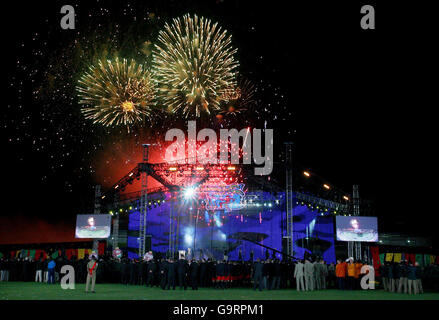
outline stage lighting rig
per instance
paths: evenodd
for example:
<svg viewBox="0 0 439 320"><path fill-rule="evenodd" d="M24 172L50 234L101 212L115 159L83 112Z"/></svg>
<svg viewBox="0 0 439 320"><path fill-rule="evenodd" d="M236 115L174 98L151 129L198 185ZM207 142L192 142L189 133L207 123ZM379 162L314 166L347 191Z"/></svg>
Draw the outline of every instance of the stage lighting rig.
<svg viewBox="0 0 439 320"><path fill-rule="evenodd" d="M185 188L183 192L184 198L189 199L195 196L196 193L196 189L192 186Z"/></svg>

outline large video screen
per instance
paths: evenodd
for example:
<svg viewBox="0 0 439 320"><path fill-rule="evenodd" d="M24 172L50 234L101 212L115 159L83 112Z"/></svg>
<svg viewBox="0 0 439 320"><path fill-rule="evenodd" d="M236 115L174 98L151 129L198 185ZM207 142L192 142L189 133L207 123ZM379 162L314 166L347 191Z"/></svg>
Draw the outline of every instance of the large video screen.
<svg viewBox="0 0 439 320"><path fill-rule="evenodd" d="M99 214L95 215L93 214L87 215L81 214L83 215L77 215L76 225L75 238L107 238L110 236L111 228L111 215L107 214Z"/></svg>
<svg viewBox="0 0 439 320"><path fill-rule="evenodd" d="M349 241L372 242L378 242L378 236L377 217L351 216L336 216L336 236L338 241Z"/></svg>

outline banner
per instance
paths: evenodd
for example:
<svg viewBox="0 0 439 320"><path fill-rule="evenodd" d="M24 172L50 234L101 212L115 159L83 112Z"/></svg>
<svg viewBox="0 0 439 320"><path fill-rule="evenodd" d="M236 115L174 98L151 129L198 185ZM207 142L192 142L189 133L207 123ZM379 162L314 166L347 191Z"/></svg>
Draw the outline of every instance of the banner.
<svg viewBox="0 0 439 320"><path fill-rule="evenodd" d="M393 261L397 263L401 262L402 254L400 253L394 253L393 257Z"/></svg>
<svg viewBox="0 0 439 320"><path fill-rule="evenodd" d="M430 256L429 254L425 254L424 257L424 266L428 266L430 263Z"/></svg>
<svg viewBox="0 0 439 320"><path fill-rule="evenodd" d="M383 264L385 263L383 262L387 261L385 259L385 255L386 257L385 253L381 253L383 254L379 254L380 260L382 265Z"/></svg>
<svg viewBox="0 0 439 320"><path fill-rule="evenodd" d="M431 255L430 258L430 264L434 264L436 259L436 256L435 255Z"/></svg>
<svg viewBox="0 0 439 320"><path fill-rule="evenodd" d="M105 243L103 242L101 243L99 243L98 246L98 254L99 256L103 256L104 255L105 247Z"/></svg>
<svg viewBox="0 0 439 320"><path fill-rule="evenodd" d="M416 254L416 258L415 256L416 262L420 263L419 264L419 266L423 266L424 265L423 256L422 254Z"/></svg>
<svg viewBox="0 0 439 320"><path fill-rule="evenodd" d="M30 258L35 259L36 250L34 249L32 250L30 250L29 255Z"/></svg>
<svg viewBox="0 0 439 320"><path fill-rule="evenodd" d="M375 275L379 276L379 268L381 264L379 252L379 248L376 246L372 247L370 247L370 251L372 256L374 271L375 269Z"/></svg>
<svg viewBox="0 0 439 320"><path fill-rule="evenodd" d="M413 264L414 265L416 261L416 257L415 254L406 254L407 260Z"/></svg>
<svg viewBox="0 0 439 320"><path fill-rule="evenodd" d="M35 260L39 260L40 256L42 257L42 250L37 249L36 251L35 249Z"/></svg>
<svg viewBox="0 0 439 320"><path fill-rule="evenodd" d="M386 253L386 257L385 261L388 262L392 262L393 260L393 253Z"/></svg>
<svg viewBox="0 0 439 320"><path fill-rule="evenodd" d="M85 249L78 249L78 259L84 259L85 253Z"/></svg>
<svg viewBox="0 0 439 320"><path fill-rule="evenodd" d="M56 259L59 255L59 254L58 250L56 250L52 253L51 257L52 259Z"/></svg>
<svg viewBox="0 0 439 320"><path fill-rule="evenodd" d="M3 258L3 254L4 253L0 252L0 258Z"/></svg>

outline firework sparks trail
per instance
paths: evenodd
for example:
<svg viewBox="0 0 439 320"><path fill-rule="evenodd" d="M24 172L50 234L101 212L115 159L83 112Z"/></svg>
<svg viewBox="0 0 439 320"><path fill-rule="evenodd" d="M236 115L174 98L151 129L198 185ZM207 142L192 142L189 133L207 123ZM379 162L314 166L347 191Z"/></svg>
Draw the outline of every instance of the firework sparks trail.
<svg viewBox="0 0 439 320"><path fill-rule="evenodd" d="M166 24L164 30L159 33L158 42L153 53L153 63L157 80L160 85L158 95L164 105L173 113L182 112L186 118L193 116L200 117L201 113L209 114L213 111L218 111L225 91L229 88L234 87L236 83L236 69L239 63L233 58L237 50L231 47L231 36L227 35L227 31L220 28L217 23L213 23L209 20L201 17L186 15L182 18L174 19L172 24Z"/></svg>
<svg viewBox="0 0 439 320"><path fill-rule="evenodd" d="M150 72L142 65L136 63L133 59L129 62L125 59L116 58L113 60L100 60L97 65L91 66L87 72L81 77L78 83L77 89L81 104L85 105L82 110L86 119L92 120L94 124L101 124L106 127L124 125L128 126L136 123L140 123L151 116L151 109L155 91L154 81L152 81Z"/></svg>

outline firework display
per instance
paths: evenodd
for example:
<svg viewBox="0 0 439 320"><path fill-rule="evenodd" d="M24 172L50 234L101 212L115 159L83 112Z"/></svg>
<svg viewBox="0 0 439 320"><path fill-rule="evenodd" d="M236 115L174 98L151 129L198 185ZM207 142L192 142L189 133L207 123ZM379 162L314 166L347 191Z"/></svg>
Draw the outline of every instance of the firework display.
<svg viewBox="0 0 439 320"><path fill-rule="evenodd" d="M144 121L146 117L150 117L152 104L154 98L155 86L150 73L145 66L138 64L133 60L129 62L125 59L116 58L113 60L99 60L98 64L91 66L87 72L81 77L78 83L77 89L81 104L85 105L82 110L86 119L92 120L94 124L100 124L106 126L130 125L135 123L139 123Z"/></svg>
<svg viewBox="0 0 439 320"><path fill-rule="evenodd" d="M256 90L254 85L248 80L242 78L237 86L225 90L222 96L223 103L222 104L222 111L218 114L225 115L236 115L246 111L251 106L256 104L255 95Z"/></svg>
<svg viewBox="0 0 439 320"><path fill-rule="evenodd" d="M231 44L231 37L215 23L202 17L186 15L182 18L174 19L172 24L166 24L164 29L159 34L158 41L153 52L153 63L159 86L158 95L164 107L173 113L182 112L186 117L193 116L200 117L203 113L209 114L213 111L218 111L223 100L223 94L236 83L236 69L239 63L233 58L236 51Z"/></svg>

